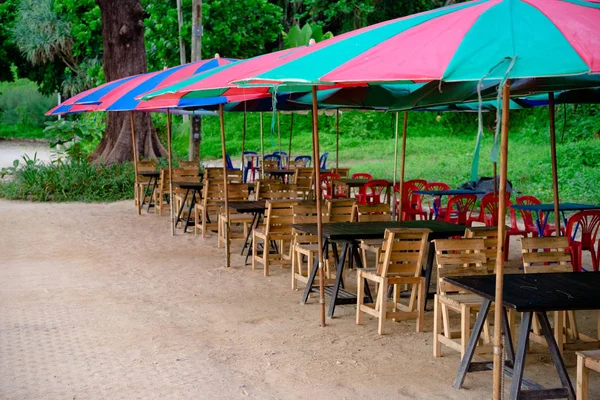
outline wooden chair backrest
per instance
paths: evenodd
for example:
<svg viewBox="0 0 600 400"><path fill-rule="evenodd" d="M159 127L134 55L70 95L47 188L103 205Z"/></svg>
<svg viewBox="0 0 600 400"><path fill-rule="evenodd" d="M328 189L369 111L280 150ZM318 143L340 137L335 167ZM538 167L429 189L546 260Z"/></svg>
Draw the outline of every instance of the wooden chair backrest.
<svg viewBox="0 0 600 400"><path fill-rule="evenodd" d="M198 161L187 161L181 160L183 161L179 161L179 167L182 168L199 168L199 164Z"/></svg>
<svg viewBox="0 0 600 400"><path fill-rule="evenodd" d="M279 179L257 179L255 182L255 192L256 198L260 200L265 199L270 199L269 195L272 191L276 191L278 187L284 183Z"/></svg>
<svg viewBox="0 0 600 400"><path fill-rule="evenodd" d="M261 199L270 200L288 199L295 200L301 200L303 197L299 192L297 185L293 184L279 184L281 185L271 187L269 191L265 191L261 192Z"/></svg>
<svg viewBox="0 0 600 400"><path fill-rule="evenodd" d="M430 229L413 229L395 228L393 229L386 229L382 250L383 255L380 260L377 273L383 277L419 277L421 272L423 260L426 250Z"/></svg>
<svg viewBox="0 0 600 400"><path fill-rule="evenodd" d="M222 202L224 198L223 195L223 184L222 180L214 179L209 180L205 180L204 183L202 195L202 205L206 207L207 206L215 206Z"/></svg>
<svg viewBox="0 0 600 400"><path fill-rule="evenodd" d="M308 223L313 224L317 223L317 216L318 216L316 204L310 205L299 204L292 207L293 215L293 224L299 224ZM313 235L300 230L292 229L296 239L296 243L304 243L308 244L317 243L317 235ZM325 223L329 222L329 218L326 213L327 213L326 207L322 207L322 222Z"/></svg>
<svg viewBox="0 0 600 400"><path fill-rule="evenodd" d="M275 235L284 238L288 236L291 237L292 231L293 215L293 211L292 207L298 204L298 201L288 200L267 200L266 204L267 210L266 209L265 233L269 235Z"/></svg>
<svg viewBox="0 0 600 400"><path fill-rule="evenodd" d="M157 167L157 163L154 161L138 161L137 164L137 169L138 173L140 172L155 171Z"/></svg>
<svg viewBox="0 0 600 400"><path fill-rule="evenodd" d="M172 177L174 182L199 182L199 167L193 167L191 168L172 168Z"/></svg>
<svg viewBox="0 0 600 400"><path fill-rule="evenodd" d="M392 221L392 215L388 204L355 204L354 207L355 208L354 212L357 216L358 222L365 222L388 221Z"/></svg>
<svg viewBox="0 0 600 400"><path fill-rule="evenodd" d="M305 166L305 162L301 160L296 161L294 160L290 160L288 163L288 168L291 169L304 168Z"/></svg>
<svg viewBox="0 0 600 400"><path fill-rule="evenodd" d="M160 180L158 184L159 186L158 188L160 192L168 191L169 189L169 182L170 184L169 176L169 172L168 168L165 168L160 170Z"/></svg>
<svg viewBox="0 0 600 400"><path fill-rule="evenodd" d="M222 168L214 167L208 167L204 168L204 174L203 176L205 180L208 180L223 179L223 170Z"/></svg>
<svg viewBox="0 0 600 400"><path fill-rule="evenodd" d="M354 206L356 203L356 199L327 199L326 201L329 219L330 222L355 222L355 213Z"/></svg>
<svg viewBox="0 0 600 400"><path fill-rule="evenodd" d="M270 170L275 170L279 169L279 161L275 160L265 160L260 162L265 171Z"/></svg>
<svg viewBox="0 0 600 400"><path fill-rule="evenodd" d="M350 172L350 168L333 168L332 167L331 172L339 175L341 179L345 179L349 177Z"/></svg>
<svg viewBox="0 0 600 400"><path fill-rule="evenodd" d="M473 275L486 275L488 272L486 267L485 244L483 239L473 238L461 238L459 239L442 239L434 240L438 278L438 293L462 291L442 279L448 276Z"/></svg>
<svg viewBox="0 0 600 400"><path fill-rule="evenodd" d="M234 183L236 184L228 184L228 197L229 201L248 201L250 192L248 184ZM221 197L224 198L224 194L222 192ZM220 186L223 188L223 185Z"/></svg>
<svg viewBox="0 0 600 400"><path fill-rule="evenodd" d="M301 168L296 168L294 178L294 182L297 186L299 191L303 192L305 200L309 198L313 185L313 179L314 169L310 168L300 167Z"/></svg>
<svg viewBox="0 0 600 400"><path fill-rule="evenodd" d="M498 234L497 227L492 227L484 226L482 227L468 227L465 232L465 238L476 238L483 239L485 247L484 253L487 260L486 265L488 272L494 272L497 258L498 242ZM504 243L502 239L501 243Z"/></svg>
<svg viewBox="0 0 600 400"><path fill-rule="evenodd" d="M561 272L573 272L573 268L571 262L571 254L568 250L569 245L567 236L559 237L541 237L522 238L521 243L523 264L525 273L538 273Z"/></svg>

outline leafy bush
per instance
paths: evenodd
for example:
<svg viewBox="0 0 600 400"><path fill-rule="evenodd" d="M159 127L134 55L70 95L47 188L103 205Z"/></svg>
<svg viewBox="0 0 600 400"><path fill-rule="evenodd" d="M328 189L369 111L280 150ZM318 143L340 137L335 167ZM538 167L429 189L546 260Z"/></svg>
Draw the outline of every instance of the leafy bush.
<svg viewBox="0 0 600 400"><path fill-rule="evenodd" d="M19 79L14 82L0 82L0 125L7 126L15 126L15 135L23 127L42 127L48 118L43 114L56 104L56 98L42 95L38 90L37 85L33 82L26 79Z"/></svg>
<svg viewBox="0 0 600 400"><path fill-rule="evenodd" d="M94 165L86 161L76 162L58 162L47 165L39 162L35 159L24 159L23 165L17 161L7 172L14 174L13 179L8 182L0 183L0 196L9 199L64 202L69 201L94 202L105 202L129 199L133 198L133 188L135 179L133 165L129 163L110 165Z"/></svg>
<svg viewBox="0 0 600 400"><path fill-rule="evenodd" d="M73 162L80 162L88 157L98 144L102 137L103 131L102 123L88 116L79 119L71 120L63 119L46 123L45 133L54 135L50 145L55 151L54 157L58 161L62 161L66 155Z"/></svg>

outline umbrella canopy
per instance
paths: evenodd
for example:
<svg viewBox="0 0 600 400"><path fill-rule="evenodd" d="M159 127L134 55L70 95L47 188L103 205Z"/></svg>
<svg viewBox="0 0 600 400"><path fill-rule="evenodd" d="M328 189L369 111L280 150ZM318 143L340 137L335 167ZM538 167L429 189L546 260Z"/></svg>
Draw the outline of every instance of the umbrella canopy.
<svg viewBox="0 0 600 400"><path fill-rule="evenodd" d="M451 81L477 81L483 79L505 79L564 76L595 73L600 73L600 4L578 0L478 0L464 3L385 22L350 32L299 50L283 58L275 59L267 69L257 70L253 75L236 81L257 84L294 84L388 82L408 81L425 82L436 80Z"/></svg>
<svg viewBox="0 0 600 400"><path fill-rule="evenodd" d="M144 104L144 108L140 107L140 101L135 98L146 92L169 86L185 78L210 70L219 66L233 63L235 60L220 58L215 58L191 63L160 71L137 75L106 83L98 87L83 92L71 98L49 111L46 115L58 115L62 114L95 111L124 111L158 109L163 107L150 104Z"/></svg>

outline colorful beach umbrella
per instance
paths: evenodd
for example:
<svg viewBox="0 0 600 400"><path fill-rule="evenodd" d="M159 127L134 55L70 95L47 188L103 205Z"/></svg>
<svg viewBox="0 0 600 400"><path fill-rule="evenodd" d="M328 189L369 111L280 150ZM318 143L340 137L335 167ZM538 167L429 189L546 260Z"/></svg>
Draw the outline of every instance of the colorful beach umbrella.
<svg viewBox="0 0 600 400"><path fill-rule="evenodd" d="M459 4L384 22L340 35L275 60L264 70L257 69L253 75L236 81L256 84L381 83L404 81L425 82L436 80L447 81L478 81L484 79L504 79L550 77L600 73L600 4L578 0L478 0Z"/></svg>
<svg viewBox="0 0 600 400"><path fill-rule="evenodd" d="M71 113L98 111L120 111L153 110L163 108L159 106L147 103L140 107L140 102L137 97L149 91L167 87L181 80L204 72L223 65L227 65L235 62L234 59L218 58L203 60L159 71L132 76L106 83L98 87L83 92L71 98L49 111L46 115L57 115Z"/></svg>

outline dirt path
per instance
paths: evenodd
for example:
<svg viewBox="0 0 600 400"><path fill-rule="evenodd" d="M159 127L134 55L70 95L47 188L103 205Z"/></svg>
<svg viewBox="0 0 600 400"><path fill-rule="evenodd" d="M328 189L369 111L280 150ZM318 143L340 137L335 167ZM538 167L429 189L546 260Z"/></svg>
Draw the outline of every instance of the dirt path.
<svg viewBox="0 0 600 400"><path fill-rule="evenodd" d="M388 334L381 337L376 334L376 322L368 317L361 327L354 323L354 306L340 306L326 329L318 327L318 307L314 299L308 305L299 305L300 292L291 291L289 272L275 268L269 279L243 265L242 257L233 256L233 268L223 269L223 254L213 237L205 241L192 235L170 237L167 219L145 213L138 218L130 201L108 204L39 204L0 201L0 272L2 276L0 299L0 399L300 399L491 399L491 373L468 376L465 389L458 391L451 387L459 362L459 354L445 350L442 359L432 358L431 313L426 314L426 333L415 334L413 322L389 323ZM544 384L557 383L547 350L535 347L529 358L528 375ZM600 396L600 382L591 376L595 396ZM574 356L566 356L574 378Z"/></svg>

